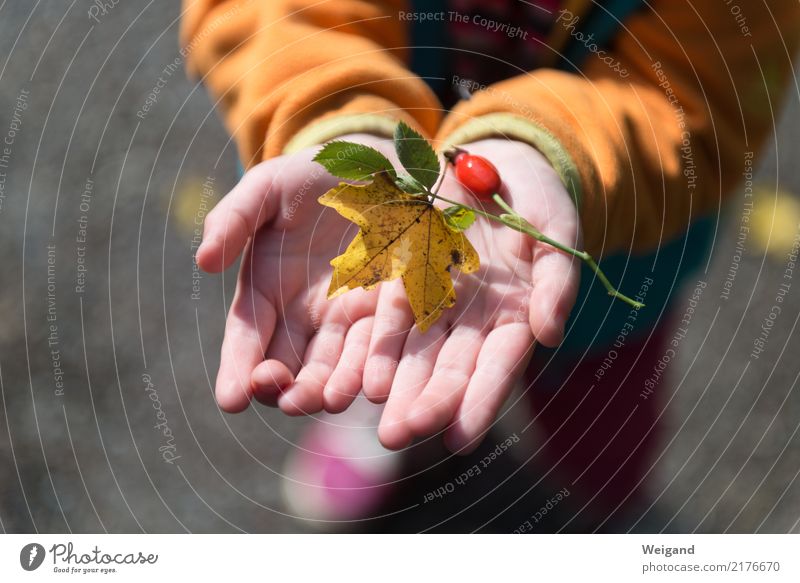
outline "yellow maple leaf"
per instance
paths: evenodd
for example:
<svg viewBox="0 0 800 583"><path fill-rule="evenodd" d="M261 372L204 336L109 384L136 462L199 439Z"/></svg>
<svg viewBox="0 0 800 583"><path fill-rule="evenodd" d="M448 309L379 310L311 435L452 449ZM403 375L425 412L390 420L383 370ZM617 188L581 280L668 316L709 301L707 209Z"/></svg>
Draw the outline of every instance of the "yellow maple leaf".
<svg viewBox="0 0 800 583"><path fill-rule="evenodd" d="M424 333L441 315L442 311L455 303L456 296L449 271L454 266L464 273L472 273L480 267L478 254L464 235L448 227L441 210L430 204L426 199L403 192L383 173L378 173L371 184L360 186L343 183L324 194L319 200L321 204L333 208L341 215L359 226L360 230L344 253L331 261L334 270L328 293L329 299L354 288L372 289L381 282L401 277L418 327Z"/></svg>

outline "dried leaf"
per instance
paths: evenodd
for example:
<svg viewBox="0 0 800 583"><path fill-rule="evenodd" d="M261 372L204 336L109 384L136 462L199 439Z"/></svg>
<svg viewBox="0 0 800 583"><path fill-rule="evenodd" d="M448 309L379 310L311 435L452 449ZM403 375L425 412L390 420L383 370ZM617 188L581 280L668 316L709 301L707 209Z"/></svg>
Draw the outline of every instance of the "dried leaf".
<svg viewBox="0 0 800 583"><path fill-rule="evenodd" d="M328 293L329 299L356 287L372 289L381 282L401 277L418 327L423 332L441 316L442 311L455 303L456 297L449 270L454 266L464 273L474 272L480 267L478 254L463 234L452 229L447 225L442 211L432 205L425 199L406 193L399 189L385 173L379 173L371 184L360 186L343 183L329 191L319 199L320 203L335 209L340 214L360 227L359 232L344 253L331 261L334 271Z"/></svg>
<svg viewBox="0 0 800 583"><path fill-rule="evenodd" d="M765 252L780 260L792 251L800 224L800 201L797 196L779 186L762 184L754 187L754 209L750 218L752 239L752 253L762 256Z"/></svg>

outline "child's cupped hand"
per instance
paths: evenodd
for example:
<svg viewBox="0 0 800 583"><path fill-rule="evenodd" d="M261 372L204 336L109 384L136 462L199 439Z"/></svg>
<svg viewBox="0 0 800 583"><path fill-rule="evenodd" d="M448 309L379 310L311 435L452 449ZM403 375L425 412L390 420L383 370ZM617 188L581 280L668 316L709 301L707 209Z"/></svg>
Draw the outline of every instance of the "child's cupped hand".
<svg viewBox="0 0 800 583"><path fill-rule="evenodd" d="M318 147L296 154L273 159L254 167L208 216L196 261L204 271L217 272L229 267L244 250L236 291L228 316L216 385L216 399L226 412L245 410L252 398L293 415L344 411L361 391L373 402L386 402L379 428L381 443L394 450L408 445L414 437L426 437L444 431L446 445L453 451L469 451L481 441L528 362L536 340L547 346L558 345L578 290L579 260L504 226L479 218L466 234L481 257L481 269L470 275L454 273L457 302L423 335L416 327L400 280L383 283L375 291L353 290L331 300L325 299L331 274L330 262L350 241L358 228L316 202L318 197L339 182L311 160ZM555 171L540 153L527 144L505 139L486 139L462 147L493 162L503 177L503 198L535 227L556 240L577 247L580 237L577 210ZM440 190L442 196L479 207L483 203L469 196L449 171ZM369 136L350 136L342 139L367 143L394 159L392 142Z"/></svg>

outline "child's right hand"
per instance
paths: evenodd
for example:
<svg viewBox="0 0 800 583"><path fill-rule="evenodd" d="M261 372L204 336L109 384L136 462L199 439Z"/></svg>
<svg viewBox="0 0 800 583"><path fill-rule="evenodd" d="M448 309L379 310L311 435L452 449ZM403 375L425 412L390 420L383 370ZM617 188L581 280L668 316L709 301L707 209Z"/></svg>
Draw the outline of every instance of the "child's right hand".
<svg viewBox="0 0 800 583"><path fill-rule="evenodd" d="M227 268L244 252L235 294L228 314L216 384L216 398L221 408L231 413L246 409L252 397L265 404L278 406L289 415L311 414L321 410L340 411L346 409L361 389L363 367L372 332L372 321L381 290L392 286L381 286L377 293L356 289L330 301L326 298L331 272L330 260L353 237L356 227L317 202L317 198L339 182L311 159L320 148L312 148L299 153L267 160L250 170L230 193L207 215L202 243L196 254L199 267L208 272L219 272ZM369 144L392 157L393 143L367 134L341 138Z"/></svg>

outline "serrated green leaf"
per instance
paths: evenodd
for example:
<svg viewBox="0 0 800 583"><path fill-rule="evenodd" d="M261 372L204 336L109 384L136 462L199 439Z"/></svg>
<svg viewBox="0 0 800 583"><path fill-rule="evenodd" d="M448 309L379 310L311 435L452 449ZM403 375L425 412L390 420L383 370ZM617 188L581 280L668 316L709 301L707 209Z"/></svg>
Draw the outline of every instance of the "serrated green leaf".
<svg viewBox="0 0 800 583"><path fill-rule="evenodd" d="M424 188L412 177L408 175L399 174L394 183L403 191L410 194L419 195L424 193Z"/></svg>
<svg viewBox="0 0 800 583"><path fill-rule="evenodd" d="M472 225L476 219L475 213L470 209L460 206L451 206L443 210L445 221L449 227L455 231L460 232L464 231Z"/></svg>
<svg viewBox="0 0 800 583"><path fill-rule="evenodd" d="M392 179L396 179L396 173L390 161L379 151L366 145L343 141L332 141L325 145L316 155L313 160L323 166L329 173L340 178L359 181L367 180L376 173L384 171L388 172Z"/></svg>
<svg viewBox="0 0 800 583"><path fill-rule="evenodd" d="M394 143L398 158L409 174L419 183L429 189L433 187L437 181L440 173L440 167L437 155L427 140L401 120L397 125L394 135Z"/></svg>

